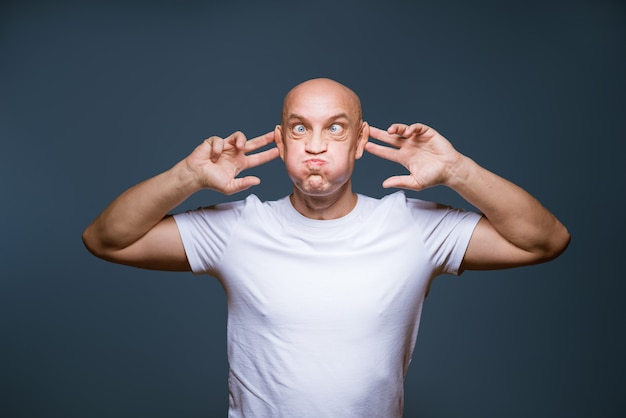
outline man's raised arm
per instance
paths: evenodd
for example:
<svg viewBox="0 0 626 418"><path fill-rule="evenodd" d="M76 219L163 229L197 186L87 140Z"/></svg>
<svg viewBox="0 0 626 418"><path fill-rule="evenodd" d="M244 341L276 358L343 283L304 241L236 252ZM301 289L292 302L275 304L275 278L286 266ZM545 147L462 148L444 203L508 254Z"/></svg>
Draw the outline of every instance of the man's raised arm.
<svg viewBox="0 0 626 418"><path fill-rule="evenodd" d="M260 179L254 176L236 177L244 170L269 162L279 156L276 147L263 151L247 155L273 142L273 131L248 141L242 132L237 132L225 138L210 137L201 144L186 158L170 169L127 190L112 202L83 232L83 242L91 253L108 261L149 269L179 271L186 271L190 269L176 224L168 213L194 193L202 189L209 189L230 195L260 183Z"/></svg>
<svg viewBox="0 0 626 418"><path fill-rule="evenodd" d="M393 176L384 181L383 186L420 190L437 185L444 185L454 190L466 200L480 210L484 216L477 226L472 236L462 264L461 269L495 269L540 263L554 258L564 251L569 242L570 236L566 228L545 208L533 197L521 188L482 167L469 158L457 152L449 142L435 130L422 124L394 124L386 131L370 127L370 136L391 146L368 143L365 149L370 153L403 165L409 170L410 174L403 176Z"/></svg>

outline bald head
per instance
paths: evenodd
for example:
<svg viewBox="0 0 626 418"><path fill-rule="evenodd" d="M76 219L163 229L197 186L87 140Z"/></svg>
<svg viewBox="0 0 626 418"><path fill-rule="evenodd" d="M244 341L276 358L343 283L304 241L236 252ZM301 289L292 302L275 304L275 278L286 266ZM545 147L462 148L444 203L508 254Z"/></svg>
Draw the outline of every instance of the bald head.
<svg viewBox="0 0 626 418"><path fill-rule="evenodd" d="M302 103L308 103L312 104L317 103L330 102L339 103L345 113L358 123L362 121L362 112L360 100L356 93L344 85L328 78L316 78L304 82L296 86L286 95L283 103L282 116L283 125L289 117L294 108L302 108Z"/></svg>

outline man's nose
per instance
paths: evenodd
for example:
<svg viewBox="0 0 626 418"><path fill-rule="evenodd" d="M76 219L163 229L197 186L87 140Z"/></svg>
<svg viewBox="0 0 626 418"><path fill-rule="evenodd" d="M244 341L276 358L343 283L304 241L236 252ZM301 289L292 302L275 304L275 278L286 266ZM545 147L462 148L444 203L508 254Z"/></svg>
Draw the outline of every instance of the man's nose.
<svg viewBox="0 0 626 418"><path fill-rule="evenodd" d="M317 132L313 132L311 136L307 139L305 148L307 152L314 154L318 154L326 151L327 144L325 139L321 133Z"/></svg>

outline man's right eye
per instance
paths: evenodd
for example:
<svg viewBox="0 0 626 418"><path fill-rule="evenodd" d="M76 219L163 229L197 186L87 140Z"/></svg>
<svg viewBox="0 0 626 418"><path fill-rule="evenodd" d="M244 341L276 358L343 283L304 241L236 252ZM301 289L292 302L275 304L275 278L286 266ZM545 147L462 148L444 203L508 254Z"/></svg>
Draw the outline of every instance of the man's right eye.
<svg viewBox="0 0 626 418"><path fill-rule="evenodd" d="M305 127L301 124L297 124L299 125L295 125L292 130L296 134L302 134L306 131Z"/></svg>

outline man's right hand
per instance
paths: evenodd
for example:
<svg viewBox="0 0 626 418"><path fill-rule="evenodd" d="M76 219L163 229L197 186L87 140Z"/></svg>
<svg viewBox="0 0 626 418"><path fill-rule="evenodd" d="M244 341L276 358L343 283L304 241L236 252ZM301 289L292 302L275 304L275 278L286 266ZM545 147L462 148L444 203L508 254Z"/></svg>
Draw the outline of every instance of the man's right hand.
<svg viewBox="0 0 626 418"><path fill-rule="evenodd" d="M248 140L242 132L236 132L225 138L214 136L207 139L194 150L184 161L184 165L195 177L199 188L205 188L229 195L245 190L260 183L260 179L255 176L236 177L243 171L266 163L278 157L278 149L274 147L260 152L254 152L274 142L274 135L273 131L261 136Z"/></svg>
<svg viewBox="0 0 626 418"><path fill-rule="evenodd" d="M237 132L225 138L210 137L197 147L188 157L177 164L171 169L130 188L113 201L84 231L83 240L88 249L97 256L113 262L149 269L186 271L190 269L179 233L173 218L166 214L198 190L206 188L227 194L234 194L261 182L256 176L236 177L244 170L263 164L276 158L278 154L277 147L254 153L274 141L273 131L248 141L241 132Z"/></svg>

